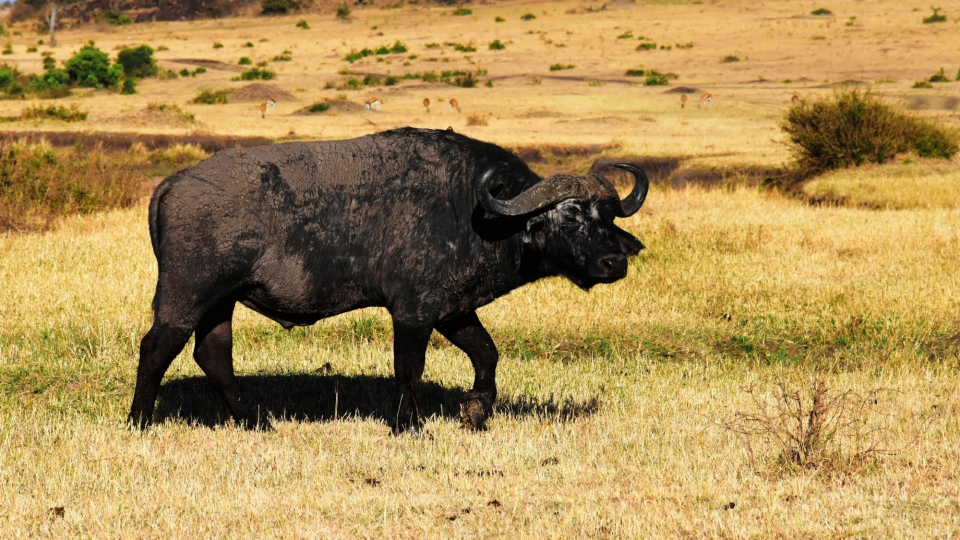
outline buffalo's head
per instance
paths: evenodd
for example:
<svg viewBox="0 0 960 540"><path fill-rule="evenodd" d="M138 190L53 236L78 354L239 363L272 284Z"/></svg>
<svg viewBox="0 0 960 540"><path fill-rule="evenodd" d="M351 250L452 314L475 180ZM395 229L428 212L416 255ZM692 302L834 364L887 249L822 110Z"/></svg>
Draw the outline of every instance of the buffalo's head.
<svg viewBox="0 0 960 540"><path fill-rule="evenodd" d="M504 164L494 164L480 176L477 189L478 202L487 212L499 216L527 216L526 229L522 239L541 255L547 271L562 274L582 288L587 289L598 283L610 283L626 277L628 257L638 254L644 247L640 241L614 224L614 218L631 216L639 210L645 200L649 185L648 178L642 169L628 164L614 165L634 174L635 182L631 193L621 200L610 180L596 175L577 176L559 175L548 177L515 197L507 200L495 198L491 192L503 183L503 177L510 172Z"/></svg>

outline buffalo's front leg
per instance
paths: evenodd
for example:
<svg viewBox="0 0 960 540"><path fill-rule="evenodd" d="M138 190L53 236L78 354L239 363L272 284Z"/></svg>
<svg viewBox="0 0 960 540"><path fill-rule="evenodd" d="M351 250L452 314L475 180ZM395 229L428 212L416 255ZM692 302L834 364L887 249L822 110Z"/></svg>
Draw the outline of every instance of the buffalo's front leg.
<svg viewBox="0 0 960 540"><path fill-rule="evenodd" d="M395 435L407 430L416 435L420 433L421 421L416 398L416 394L424 369L426 347L433 329L432 324L410 323L400 322L395 315L393 322L394 332L394 362L396 387L390 421Z"/></svg>
<svg viewBox="0 0 960 540"><path fill-rule="evenodd" d="M473 311L444 324L438 326L437 330L456 346L465 352L472 362L475 372L475 379L473 387L467 394L461 409L461 419L465 428L477 430L486 430L486 419L492 414L492 408L497 394L495 378L498 359L498 352L492 339Z"/></svg>

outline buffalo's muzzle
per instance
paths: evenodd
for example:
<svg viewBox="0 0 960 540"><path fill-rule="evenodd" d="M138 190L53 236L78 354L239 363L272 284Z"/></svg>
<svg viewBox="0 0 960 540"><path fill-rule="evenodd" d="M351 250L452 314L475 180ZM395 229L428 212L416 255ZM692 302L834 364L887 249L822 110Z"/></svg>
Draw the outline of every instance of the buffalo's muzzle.
<svg viewBox="0 0 960 540"><path fill-rule="evenodd" d="M592 277L605 281L611 281L621 279L626 276L628 264L626 256L613 254L615 255L607 255L595 260L595 263L591 265L589 272Z"/></svg>

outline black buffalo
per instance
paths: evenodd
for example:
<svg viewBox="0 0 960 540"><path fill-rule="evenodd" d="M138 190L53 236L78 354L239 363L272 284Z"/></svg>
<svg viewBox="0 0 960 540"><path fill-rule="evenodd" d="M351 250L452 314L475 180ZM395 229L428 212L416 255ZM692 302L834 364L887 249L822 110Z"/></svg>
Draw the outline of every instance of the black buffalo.
<svg viewBox="0 0 960 540"><path fill-rule="evenodd" d="M136 386L129 419L142 428L151 421L162 376L191 335L195 334L194 358L226 402L234 418L249 429L270 427L244 398L233 372L231 321L236 301L288 328L367 306L385 306L393 321L396 390L390 420L395 432L419 428L416 396L431 332L435 329L470 357L476 376L460 413L465 425L483 430L496 396L495 373L499 352L474 310L523 285L548 276L563 275L585 290L599 283L610 283L626 277L629 258L644 248L638 240L614 224L614 218L636 214L647 196L648 180L642 169L620 164L636 178L631 193L621 201L611 182L601 177L559 175L541 179L510 151L451 132L406 128L345 141L292 143L222 151L197 165L172 175L158 186L149 205L149 227L160 272L153 303L154 321L141 343Z"/></svg>

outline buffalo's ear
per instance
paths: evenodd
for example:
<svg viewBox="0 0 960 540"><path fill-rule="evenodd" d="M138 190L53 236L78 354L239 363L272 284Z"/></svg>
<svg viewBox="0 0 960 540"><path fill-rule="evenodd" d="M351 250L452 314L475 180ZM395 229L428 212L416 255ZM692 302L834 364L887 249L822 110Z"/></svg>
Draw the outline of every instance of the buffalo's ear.
<svg viewBox="0 0 960 540"><path fill-rule="evenodd" d="M646 247L636 238L629 233L618 227L614 226L616 236L621 250L625 255L630 256L637 255L642 250Z"/></svg>
<svg viewBox="0 0 960 540"><path fill-rule="evenodd" d="M528 219L526 225L526 230L528 234L523 235L523 242L528 244L532 243L542 247L545 243L544 234L545 234L544 230L546 223L543 213Z"/></svg>

